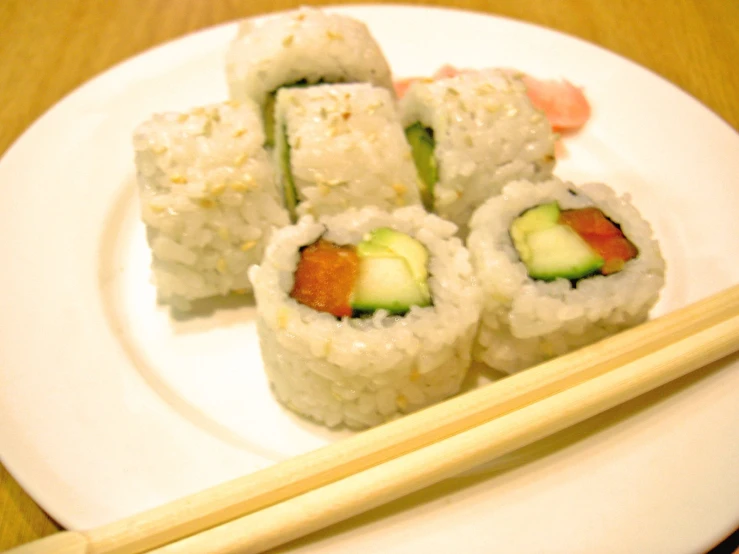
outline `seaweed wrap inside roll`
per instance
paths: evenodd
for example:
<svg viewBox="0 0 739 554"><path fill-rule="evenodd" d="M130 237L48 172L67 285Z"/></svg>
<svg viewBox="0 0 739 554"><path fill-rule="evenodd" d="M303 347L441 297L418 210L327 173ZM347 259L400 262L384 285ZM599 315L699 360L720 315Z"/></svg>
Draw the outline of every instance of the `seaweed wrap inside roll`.
<svg viewBox="0 0 739 554"><path fill-rule="evenodd" d="M184 113L159 113L137 127L133 138L141 212L151 249L153 278L160 299L180 309L189 309L191 301L232 292L248 292L251 288L246 272L251 265L260 261L265 243L273 229L289 224L288 213L282 205L272 159L264 148L261 116L255 103L249 101L242 103L226 103L200 107Z"/></svg>
<svg viewBox="0 0 739 554"><path fill-rule="evenodd" d="M394 95L391 71L382 51L364 23L346 16L306 7L272 17L260 23L246 21L240 25L238 35L229 47L226 59L227 78L231 97L236 100L252 99L264 110L267 143L272 143L272 109L276 90L286 86L307 86L323 83L368 83L385 88Z"/></svg>
<svg viewBox="0 0 739 554"><path fill-rule="evenodd" d="M285 227L273 235L261 264L250 269L257 305L257 327L265 369L278 399L293 411L331 427L345 425L356 429L372 426L458 393L471 361L471 349L479 318L481 300L467 251L455 234L455 226L415 206L387 212L371 207L316 219L305 215L296 225Z"/></svg>
<svg viewBox="0 0 739 554"><path fill-rule="evenodd" d="M526 88L521 78L509 71L491 69L464 73L454 77L435 80L423 80L413 83L400 101L401 118L424 186L423 198L426 208L457 224L463 237L467 234L469 219L473 211L487 199L498 194L506 183L516 179L543 180L550 177L554 166L554 148L555 136L544 114L533 106L526 93Z"/></svg>
<svg viewBox="0 0 739 554"><path fill-rule="evenodd" d="M376 206L386 210L420 203L417 174L392 96L384 89L365 84L346 84L282 89L278 93L276 107L276 133L275 156L279 163L280 179L288 208L298 216L309 214L316 216L339 213L350 207Z"/></svg>
<svg viewBox="0 0 739 554"><path fill-rule="evenodd" d="M501 195L489 200L474 213L467 243L484 296L484 306L473 356L496 370L514 372L596 341L645 321L664 284L665 263L651 229L626 196L619 197L604 183L590 183L580 186L554 179L541 183L518 181L505 186Z"/></svg>

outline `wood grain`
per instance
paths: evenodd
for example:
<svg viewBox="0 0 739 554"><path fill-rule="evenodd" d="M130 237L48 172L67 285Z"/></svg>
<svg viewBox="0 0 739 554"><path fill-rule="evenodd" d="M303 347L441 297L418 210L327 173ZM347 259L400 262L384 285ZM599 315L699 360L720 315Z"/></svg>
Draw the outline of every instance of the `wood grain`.
<svg viewBox="0 0 739 554"><path fill-rule="evenodd" d="M330 2L310 0L247 0L117 0L1 0L0 5L0 156L42 114L68 93L100 72L129 57L156 45L206 27L244 17L291 8L301 4L322 5ZM739 131L739 73L735 68L739 53L739 2L732 0L673 0L669 2L636 2L625 0L456 0L419 2L405 0L408 4L446 5L524 20L568 33L600 45L645 66L688 92ZM0 550L52 533L58 528L35 504L0 465Z"/></svg>

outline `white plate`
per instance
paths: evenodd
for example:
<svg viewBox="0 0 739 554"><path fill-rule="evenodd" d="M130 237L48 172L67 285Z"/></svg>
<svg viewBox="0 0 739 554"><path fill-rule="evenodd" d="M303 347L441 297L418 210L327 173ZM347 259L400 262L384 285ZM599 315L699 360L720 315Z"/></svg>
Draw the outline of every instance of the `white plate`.
<svg viewBox="0 0 739 554"><path fill-rule="evenodd" d="M222 56L236 28L230 24L175 41L116 67L77 90L36 122L0 161L0 259L5 260L0 301L0 447L3 462L25 488L56 520L73 529L97 526L265 466L340 437L287 414L271 397L261 368L250 307L217 305L214 312L176 321L156 302L148 277L148 254L137 214L130 136L135 125L156 110L176 110L226 98ZM293 546L301 552L449 552L696 552L711 546L739 524L739 366L735 357L468 475L441 484ZM358 7L341 10L366 21L386 52L397 75L428 74L444 62L473 67L498 65L517 68L542 77L565 77L585 87L595 109L585 131L567 142L569 155L558 167L562 177L602 180L633 194L634 201L654 227L668 262L668 282L654 315L674 309L739 281L739 263L735 257L739 227L739 138L725 123L681 91L647 71L601 49L551 31L503 19L455 11L401 7Z"/></svg>

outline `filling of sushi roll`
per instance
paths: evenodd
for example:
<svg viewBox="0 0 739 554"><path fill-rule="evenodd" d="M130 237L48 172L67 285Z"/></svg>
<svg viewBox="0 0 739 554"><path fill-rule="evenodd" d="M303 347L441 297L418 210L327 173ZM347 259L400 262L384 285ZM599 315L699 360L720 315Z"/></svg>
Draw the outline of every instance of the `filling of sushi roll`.
<svg viewBox="0 0 739 554"><path fill-rule="evenodd" d="M338 245L321 238L312 244L302 248L294 276L294 284L289 296L315 310L329 313L337 317L361 317L382 309L394 315L404 315L413 306L425 307L431 305L431 296L428 284L428 252L421 243L408 235L386 227L371 230L358 245Z"/></svg>
<svg viewBox="0 0 739 554"><path fill-rule="evenodd" d="M280 162L282 175L283 188L282 192L284 199L285 206L292 221L296 220L297 193L291 168L291 149L289 141L287 137L287 130L285 126L279 136L281 150Z"/></svg>
<svg viewBox="0 0 739 554"><path fill-rule="evenodd" d="M421 195L424 206L429 211L433 211L434 186L438 179L438 170L436 160L434 155L435 143L433 129L424 127L419 121L405 129L406 138L411 147L413 159L419 174L421 181Z"/></svg>
<svg viewBox="0 0 739 554"><path fill-rule="evenodd" d="M596 275L610 275L623 269L625 263L638 255L638 249L624 235L619 226L606 217L599 209L592 207L562 211L556 201L528 209L514 221L510 229L510 235L514 245L531 278L546 281L562 278L575 282L580 279Z"/></svg>

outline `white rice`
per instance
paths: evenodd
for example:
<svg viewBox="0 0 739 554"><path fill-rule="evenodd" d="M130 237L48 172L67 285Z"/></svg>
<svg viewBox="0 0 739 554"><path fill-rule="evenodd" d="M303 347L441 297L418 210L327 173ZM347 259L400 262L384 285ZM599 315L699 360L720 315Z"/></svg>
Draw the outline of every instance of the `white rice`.
<svg viewBox="0 0 739 554"><path fill-rule="evenodd" d="M530 103L523 80L509 71L489 69L475 72L467 72L451 78L415 82L408 90L400 102L401 117L405 128L418 122L433 130L438 177L433 192L433 211L456 224L460 229L460 236L466 236L469 219L473 211L487 199L498 194L506 183L516 179L543 180L550 177L554 166L554 135L546 117Z"/></svg>
<svg viewBox="0 0 739 554"><path fill-rule="evenodd" d="M481 305L480 291L475 281L467 250L455 235L455 226L423 211L421 207L406 207L389 214L372 206L316 221L312 216L305 216L296 225L284 228L274 234L267 248L263 262L249 270L257 303L259 336L265 368L277 398L292 410L332 427L344 424L353 428L369 427L456 394L470 365L470 353L477 326ZM414 307L404 316L391 316L383 309L366 318L344 318L340 320L329 314L316 311L290 298L300 248L322 237L339 244L358 243L368 231L381 226L389 226L414 237L429 250L429 282L434 306L422 308Z"/></svg>
<svg viewBox="0 0 739 554"><path fill-rule="evenodd" d="M171 303L180 309L189 309L192 300L238 291L244 293L251 290L246 269L260 261L265 243L273 229L290 223L287 212L281 205L271 159L262 146L264 138L259 110L253 102L217 104L194 109L187 113L158 113L137 128L133 138L142 217L147 227L148 242L151 248L153 277L160 299Z"/></svg>
<svg viewBox="0 0 739 554"><path fill-rule="evenodd" d="M628 196L619 197L605 184L592 183L577 187L572 184L553 179L543 183L514 182L504 188L501 196L490 199L476 211L471 221L471 232L467 242L484 297L484 308L474 352L474 358L499 371L514 372L596 341L642 322L647 318L649 310L656 302L664 282L665 264L650 227L631 204ZM573 287L569 280L560 279L548 283L530 278L512 243L509 232L512 221L529 208L556 200L562 209L569 209L595 206L620 226L624 234L638 249L639 255L626 263L624 269L608 276L600 275L582 279Z"/></svg>
<svg viewBox="0 0 739 554"><path fill-rule="evenodd" d="M323 85L306 88L286 88L279 91L275 108L276 130L275 157L280 161L281 181L284 189L286 180L285 171L291 171L298 200L297 215L312 215L317 216L340 213L350 207L376 206L388 210L407 205L420 204L417 173L393 99L387 90L366 84L346 84L342 85ZM284 162L289 143L289 166Z"/></svg>
<svg viewBox="0 0 739 554"><path fill-rule="evenodd" d="M231 97L237 100L252 99L263 109L268 96L282 86L304 81L308 84L365 82L393 91L391 71L381 50L364 23L346 16L327 12L313 8L304 7L297 10L272 17L260 23L246 21L240 25L238 34L227 52L226 65L227 78Z"/></svg>

